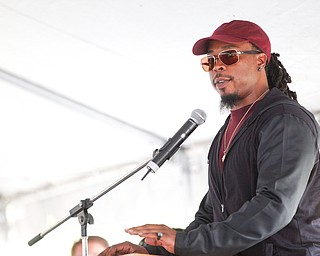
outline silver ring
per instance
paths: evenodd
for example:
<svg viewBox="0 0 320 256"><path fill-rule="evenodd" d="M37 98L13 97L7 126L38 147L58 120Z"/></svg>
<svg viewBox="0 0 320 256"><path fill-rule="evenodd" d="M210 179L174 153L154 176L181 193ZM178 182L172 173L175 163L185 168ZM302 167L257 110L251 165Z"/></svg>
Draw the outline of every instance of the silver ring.
<svg viewBox="0 0 320 256"><path fill-rule="evenodd" d="M162 238L163 234L162 232L157 232L157 240L160 240Z"/></svg>

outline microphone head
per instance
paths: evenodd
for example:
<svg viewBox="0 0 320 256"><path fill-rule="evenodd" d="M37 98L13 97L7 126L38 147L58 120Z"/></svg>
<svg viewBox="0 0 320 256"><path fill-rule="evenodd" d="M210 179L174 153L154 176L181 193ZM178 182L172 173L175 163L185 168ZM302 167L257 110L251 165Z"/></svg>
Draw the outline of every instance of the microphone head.
<svg viewBox="0 0 320 256"><path fill-rule="evenodd" d="M190 118L198 125L200 125L204 123L206 119L206 114L203 110L199 109L196 109L192 111L191 116Z"/></svg>

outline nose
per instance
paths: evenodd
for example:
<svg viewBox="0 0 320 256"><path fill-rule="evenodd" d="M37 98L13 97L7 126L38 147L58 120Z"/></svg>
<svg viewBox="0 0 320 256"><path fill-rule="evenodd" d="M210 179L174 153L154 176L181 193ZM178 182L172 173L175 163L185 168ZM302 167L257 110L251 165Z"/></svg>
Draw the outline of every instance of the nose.
<svg viewBox="0 0 320 256"><path fill-rule="evenodd" d="M213 68L213 71L217 72L221 72L221 71L225 70L226 67L225 66L221 61L219 58L216 58L215 64Z"/></svg>

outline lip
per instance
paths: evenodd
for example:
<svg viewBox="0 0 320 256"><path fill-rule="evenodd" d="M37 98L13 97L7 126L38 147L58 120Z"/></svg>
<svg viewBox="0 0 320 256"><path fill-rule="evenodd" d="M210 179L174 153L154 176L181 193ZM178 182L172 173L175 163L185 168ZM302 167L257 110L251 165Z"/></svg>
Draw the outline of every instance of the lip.
<svg viewBox="0 0 320 256"><path fill-rule="evenodd" d="M221 89L225 88L232 79L233 78L227 77L219 76L221 77L216 77L214 80L214 85L217 89Z"/></svg>

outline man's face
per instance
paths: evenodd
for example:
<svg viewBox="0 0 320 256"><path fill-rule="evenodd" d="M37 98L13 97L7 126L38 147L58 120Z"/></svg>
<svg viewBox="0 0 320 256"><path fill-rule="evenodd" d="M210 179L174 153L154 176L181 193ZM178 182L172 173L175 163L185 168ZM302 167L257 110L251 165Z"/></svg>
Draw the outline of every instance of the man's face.
<svg viewBox="0 0 320 256"><path fill-rule="evenodd" d="M259 88L259 84L260 74L257 70L260 64L261 60L259 60L259 54L241 54L237 63L230 65L225 64L218 58L212 71L209 71L210 79L213 86L221 96L221 103L222 107L231 108L239 108L253 102L260 94L261 88ZM251 44L247 42L234 44L231 44L219 41L211 41L208 47L208 51L207 55L212 55L217 57L220 52L223 51L234 49L238 51L248 51L255 50Z"/></svg>

